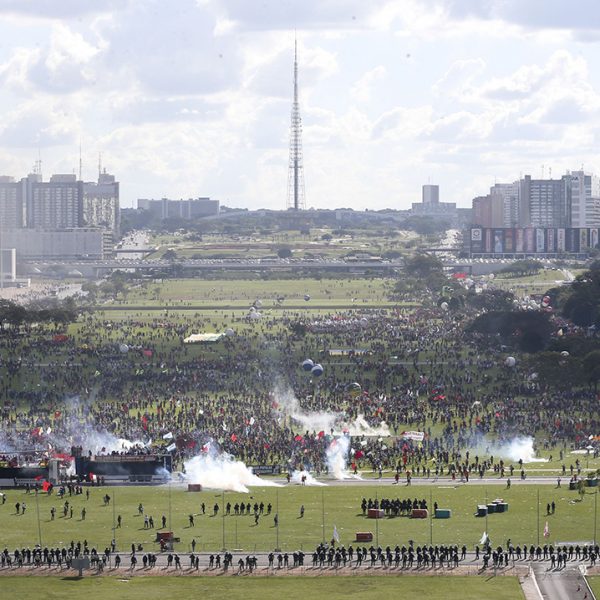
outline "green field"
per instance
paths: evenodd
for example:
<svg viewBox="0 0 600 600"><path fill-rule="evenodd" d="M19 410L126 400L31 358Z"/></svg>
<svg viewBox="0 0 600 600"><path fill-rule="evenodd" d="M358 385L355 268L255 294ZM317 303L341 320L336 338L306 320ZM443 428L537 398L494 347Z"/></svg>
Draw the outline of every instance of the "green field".
<svg viewBox="0 0 600 600"><path fill-rule="evenodd" d="M592 577L587 577L587 580L590 586L596 597L600 596L600 576L590 576Z"/></svg>
<svg viewBox="0 0 600 600"><path fill-rule="evenodd" d="M199 305L248 307L257 300L261 302L265 309L275 306L290 304L310 308L311 304L360 306L374 304L394 304L388 300L387 294L392 285L391 280L375 278L371 279L329 279L325 280L307 279L267 279L219 280L185 279L167 280L160 282L145 282L135 286L124 297L120 297L119 304L140 305L201 306ZM280 303L276 301L278 297L284 300ZM308 293L310 301L304 300Z"/></svg>
<svg viewBox="0 0 600 600"><path fill-rule="evenodd" d="M431 600L444 600L449 597L460 597L464 600L478 600L482 598L493 598L497 600L516 600L524 597L516 577L485 578L481 577L402 577L362 576L253 578L181 577L139 577L118 579L111 577L75 579L54 577L1 577L2 596L8 600L19 599L40 595L46 600L58 600L67 597L84 597L88 600L121 600L147 600L167 598L207 597L213 599L238 600L258 599L265 600L282 598L303 600L309 597L378 599L405 597L419 597Z"/></svg>
<svg viewBox="0 0 600 600"><path fill-rule="evenodd" d="M273 504L273 514L261 516L256 526L252 514L239 516L230 515L222 518L223 494L213 491L190 493L181 487L171 485L171 515L174 533L182 540L175 548L181 552L189 551L192 538L196 540L196 551L213 551L225 548L254 552L274 549L279 539L279 547L288 551L299 549L310 551L324 539L330 541L335 524L343 544L352 544L356 531L372 531L381 546L405 544L412 539L415 543L464 544L471 550L486 530L486 519L474 517L476 506L500 497L509 503L509 512L502 514L491 514L487 520L487 530L493 543L503 545L509 537L515 545L538 543L537 486L515 484L508 490L502 486L467 485L454 487L449 481L438 486L367 486L353 485L317 488L292 485L280 488L253 488L249 494L224 493L225 502L261 502ZM59 546L86 539L92 545L103 550L111 541L113 523L113 506L103 506L102 496L108 492L116 502L114 514L122 516L122 527L116 530L118 549L125 552L133 542L143 544L146 550L158 549L154 542L156 531L144 529L143 517L138 514L138 504L142 502L145 513L153 517L156 529L160 528L162 514L169 520L169 486L155 487L92 488L89 501L83 496L66 497L74 507L73 518L62 518L62 502L55 496L38 495L42 545ZM579 541L593 540L595 497L589 493L581 503L576 493L550 486L540 486L540 542ZM0 507L0 526L3 532L3 544L10 549L19 546L33 546L38 540L35 496L21 491L7 491L7 502ZM374 499L376 495L380 498L425 498L453 511L450 520L421 520L399 517L373 521L362 516L360 505L363 496ZM27 503L26 515L15 515L16 501ZM556 502L556 513L546 517L546 503ZM547 520L551 536L546 541L541 534ZM55 520L50 521L50 509L54 505L58 511ZM279 533L275 527L273 517L278 508ZM189 527L189 514L195 514L195 527ZM221 507L218 516L212 516L215 502ZM305 518L298 517L301 504L305 506ZM87 512L85 521L80 520L83 506ZM202 501L206 506L206 514L200 514Z"/></svg>

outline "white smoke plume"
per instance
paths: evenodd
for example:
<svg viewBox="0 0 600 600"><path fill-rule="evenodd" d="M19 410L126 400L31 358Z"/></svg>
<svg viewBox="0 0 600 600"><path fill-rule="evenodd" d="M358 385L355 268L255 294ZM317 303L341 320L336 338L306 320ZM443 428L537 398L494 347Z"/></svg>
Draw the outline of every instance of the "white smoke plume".
<svg viewBox="0 0 600 600"><path fill-rule="evenodd" d="M502 457L508 458L515 462L517 462L522 459L524 463L547 462L547 459L535 457L534 445L534 439L531 437L518 437L501 444L494 444L492 447L495 453L496 454Z"/></svg>
<svg viewBox="0 0 600 600"><path fill-rule="evenodd" d="M206 453L192 458L184 463L188 482L200 484L205 488L245 493L249 492L249 487L280 487L275 482L258 477L241 461L237 460L227 453Z"/></svg>
<svg viewBox="0 0 600 600"><path fill-rule="evenodd" d="M345 436L333 439L326 451L326 458L329 472L335 479L342 480L352 477L347 469L348 456L350 445L350 439Z"/></svg>
<svg viewBox="0 0 600 600"><path fill-rule="evenodd" d="M392 436L388 425L383 421L378 427L371 427L364 417L364 415L359 414L353 422L344 425L343 432L356 437L364 436L373 437L385 437ZM342 432L337 432L336 435L341 435Z"/></svg>
<svg viewBox="0 0 600 600"><path fill-rule="evenodd" d="M305 486L326 486L327 484L319 481L315 478L307 471L301 471L295 470L292 475L290 479L292 483L298 484L302 484L302 477L305 476Z"/></svg>
<svg viewBox="0 0 600 600"><path fill-rule="evenodd" d="M304 431L315 432L321 431L330 432L339 416L338 414L325 411L315 412L307 412L302 409L297 398L290 389L285 389L277 388L273 394L278 405L278 410L282 412L285 416L289 416L301 425Z"/></svg>

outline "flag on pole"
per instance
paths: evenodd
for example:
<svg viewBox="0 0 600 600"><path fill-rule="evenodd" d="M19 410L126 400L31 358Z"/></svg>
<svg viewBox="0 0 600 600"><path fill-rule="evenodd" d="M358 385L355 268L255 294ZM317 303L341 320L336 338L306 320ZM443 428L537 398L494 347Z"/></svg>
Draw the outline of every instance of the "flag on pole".
<svg viewBox="0 0 600 600"><path fill-rule="evenodd" d="M333 533L333 538L338 544L340 541L340 539L338 531L335 525L334 524Z"/></svg>
<svg viewBox="0 0 600 600"><path fill-rule="evenodd" d="M543 536L546 538L548 538L550 533L549 530L549 526L547 521L546 521L543 533Z"/></svg>
<svg viewBox="0 0 600 600"><path fill-rule="evenodd" d="M486 544L488 540L487 532L484 532L481 539L479 543L482 544Z"/></svg>
<svg viewBox="0 0 600 600"><path fill-rule="evenodd" d="M163 440L169 440L173 439L173 434L172 432L168 432L168 433L163 435Z"/></svg>
<svg viewBox="0 0 600 600"><path fill-rule="evenodd" d="M171 452L177 448L176 444L174 443L173 443L168 446L167 445L166 451Z"/></svg>

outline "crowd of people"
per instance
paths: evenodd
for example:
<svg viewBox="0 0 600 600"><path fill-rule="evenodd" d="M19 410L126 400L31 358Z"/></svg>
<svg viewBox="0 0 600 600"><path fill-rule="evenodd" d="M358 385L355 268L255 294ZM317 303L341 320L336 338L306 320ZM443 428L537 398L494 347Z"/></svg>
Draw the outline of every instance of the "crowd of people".
<svg viewBox="0 0 600 600"><path fill-rule="evenodd" d="M274 464L326 473L325 451L332 438L345 430L354 433L349 461L361 469L410 471L412 477L451 474L480 475L497 467L490 439L505 440L521 435L538 435L540 449L570 449L600 430L594 390L584 387L569 391L543 390L523 370L502 368L502 355L474 336L467 336L461 323L433 309L350 311L311 320L294 312L247 323L239 314L222 315L241 330L239 335L224 338L218 351L199 349L181 341L188 331L212 328L219 324L196 314L186 323L179 316L148 321L135 316L116 322L97 315L83 316L75 334L55 343L50 326L5 334L0 342L6 354L20 359L4 361L8 370L0 406L1 449L38 448L63 453L76 443L93 453L126 451L113 445L120 439L152 443L165 449L164 434L172 434L179 463L210 443L252 465ZM299 367L304 357L312 357L325 367L321 378L312 377ZM329 429L310 428L311 415L331 414L335 422ZM422 430L422 442L402 437L403 430ZM352 424L359 417L368 425L362 432L354 432ZM304 335L293 332L300 318L307 323ZM392 438L368 434L387 426ZM348 393L349 382L360 382L360 394ZM340 357L331 349L358 349ZM479 457L469 456L467 448L480 448Z"/></svg>
<svg viewBox="0 0 600 600"><path fill-rule="evenodd" d="M592 544L554 546L550 544L514 546L509 539L504 546L493 546L488 542L469 551L466 545L414 545L411 541L408 545L382 546L341 545L332 540L330 544L319 543L310 555L310 562L306 561L306 554L301 550L290 552L273 551L259 556L247 554L236 559L233 553L228 551L213 553L178 553L167 548L160 554L144 551L143 547L133 545L130 552L119 552L114 545L99 551L85 540L60 548L22 547L10 551L6 547L0 554L0 569L43 568L67 569L79 566L74 560L82 558L89 560L85 567L102 571L106 569L151 570L155 568L179 570L197 571L201 568L206 571L219 570L251 573L260 567L270 570L302 568L323 569L361 568L408 569L424 570L431 569L454 569L460 566L476 566L481 569L510 567L530 561L549 562L548 569L563 569L570 562L587 563L594 567L600 556L600 546Z"/></svg>

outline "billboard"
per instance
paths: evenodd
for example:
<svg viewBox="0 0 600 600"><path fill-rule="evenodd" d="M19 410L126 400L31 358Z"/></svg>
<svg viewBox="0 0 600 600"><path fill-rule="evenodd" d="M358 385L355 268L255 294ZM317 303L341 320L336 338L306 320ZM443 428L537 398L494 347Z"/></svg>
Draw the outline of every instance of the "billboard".
<svg viewBox="0 0 600 600"><path fill-rule="evenodd" d="M485 252L488 253L492 253L492 230L490 229L486 229L484 230L485 238Z"/></svg>
<svg viewBox="0 0 600 600"><path fill-rule="evenodd" d="M510 253L514 252L514 230L512 229L506 229L504 235L505 245L504 243L506 253Z"/></svg>
<svg viewBox="0 0 600 600"><path fill-rule="evenodd" d="M535 250L535 241L534 234L535 232L533 228L527 228L525 231L525 252L529 253L533 253Z"/></svg>
<svg viewBox="0 0 600 600"><path fill-rule="evenodd" d="M545 230L541 228L537 228L535 231L535 253L543 253L545 250Z"/></svg>
<svg viewBox="0 0 600 600"><path fill-rule="evenodd" d="M524 230L520 228L515 230L516 237L515 250L518 254L524 252Z"/></svg>
<svg viewBox="0 0 600 600"><path fill-rule="evenodd" d="M504 229L495 229L493 235L493 241L494 247L493 252L496 254L500 253L500 254L504 253Z"/></svg>
<svg viewBox="0 0 600 600"><path fill-rule="evenodd" d="M556 243L557 252L565 252L566 250L566 236L565 229L561 228L557 229L557 245Z"/></svg>
<svg viewBox="0 0 600 600"><path fill-rule="evenodd" d="M482 245L483 233L482 228L471 228L471 251L477 253L482 252Z"/></svg>
<svg viewBox="0 0 600 600"><path fill-rule="evenodd" d="M470 244L471 252L475 254L533 254L584 253L600 244L600 228L594 228L492 228L473 227L470 231Z"/></svg>
<svg viewBox="0 0 600 600"><path fill-rule="evenodd" d="M550 253L556 252L555 235L555 230L552 228L548 228L546 231L546 251Z"/></svg>

